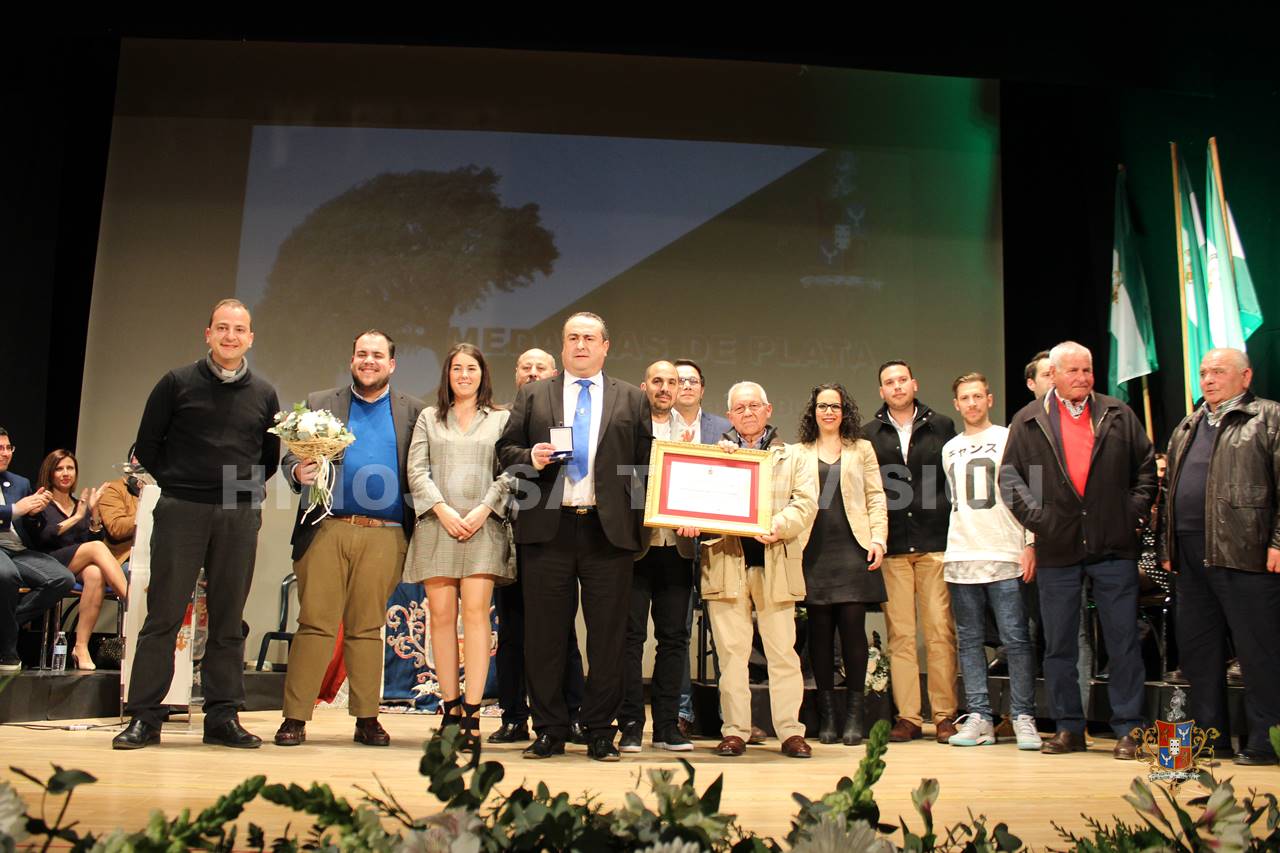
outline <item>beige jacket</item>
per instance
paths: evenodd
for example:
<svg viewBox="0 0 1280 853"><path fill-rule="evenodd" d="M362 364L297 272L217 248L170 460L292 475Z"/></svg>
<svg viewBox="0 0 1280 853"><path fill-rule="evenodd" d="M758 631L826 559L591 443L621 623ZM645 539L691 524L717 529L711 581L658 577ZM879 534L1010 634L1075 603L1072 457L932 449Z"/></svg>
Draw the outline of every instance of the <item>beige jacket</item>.
<svg viewBox="0 0 1280 853"><path fill-rule="evenodd" d="M858 439L851 444L845 443L841 453L841 470L840 491L847 520L858 544L868 551L873 543L887 546L888 530L887 505L876 454L873 446L866 439ZM818 482L818 456L816 444L794 445L805 465L811 466L814 483Z"/></svg>
<svg viewBox="0 0 1280 853"><path fill-rule="evenodd" d="M773 520L778 526L780 541L765 546L764 587L766 595L771 602L778 604L803 600L806 594L802 557L817 510L817 463L807 465L795 446L778 445L773 448ZM745 594L746 568L740 539L736 536L723 535L713 538L703 538L700 554L701 574L701 596L707 600L734 600Z"/></svg>

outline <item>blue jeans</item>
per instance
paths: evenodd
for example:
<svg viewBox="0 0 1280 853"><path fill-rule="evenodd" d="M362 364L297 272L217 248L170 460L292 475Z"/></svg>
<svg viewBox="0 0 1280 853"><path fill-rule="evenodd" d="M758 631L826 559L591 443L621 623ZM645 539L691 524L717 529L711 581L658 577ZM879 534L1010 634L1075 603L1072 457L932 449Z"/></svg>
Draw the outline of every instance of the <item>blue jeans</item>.
<svg viewBox="0 0 1280 853"><path fill-rule="evenodd" d="M1135 560L1111 559L1080 565L1061 567L1039 567L1037 574L1042 617L1046 636L1044 675L1050 710L1059 730L1082 734L1085 730L1086 719L1082 702L1078 669L1078 638L1081 623L1080 602L1083 578L1087 575L1092 583L1096 609L1109 659L1108 691L1112 713L1110 723L1117 737L1128 735L1133 728L1142 726L1145 671L1138 640L1138 574Z"/></svg>
<svg viewBox="0 0 1280 853"><path fill-rule="evenodd" d="M988 721L995 722L988 690L987 658L984 649L986 608L989 603L994 615L1001 643L1006 650L1010 682L1010 701L1013 715L1034 715L1034 680L1033 659L1027 619L1018 577L989 583L966 584L948 583L957 634L959 662L966 695L967 712L983 715Z"/></svg>

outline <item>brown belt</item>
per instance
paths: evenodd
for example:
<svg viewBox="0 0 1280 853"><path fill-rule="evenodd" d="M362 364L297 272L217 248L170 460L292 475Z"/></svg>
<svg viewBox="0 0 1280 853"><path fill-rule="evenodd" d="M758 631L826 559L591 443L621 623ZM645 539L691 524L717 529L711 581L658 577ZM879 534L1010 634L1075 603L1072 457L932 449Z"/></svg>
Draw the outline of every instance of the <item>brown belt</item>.
<svg viewBox="0 0 1280 853"><path fill-rule="evenodd" d="M330 519L350 524L354 526L369 528L396 527L402 527L401 523L378 518L360 515L350 515L348 516L329 516Z"/></svg>

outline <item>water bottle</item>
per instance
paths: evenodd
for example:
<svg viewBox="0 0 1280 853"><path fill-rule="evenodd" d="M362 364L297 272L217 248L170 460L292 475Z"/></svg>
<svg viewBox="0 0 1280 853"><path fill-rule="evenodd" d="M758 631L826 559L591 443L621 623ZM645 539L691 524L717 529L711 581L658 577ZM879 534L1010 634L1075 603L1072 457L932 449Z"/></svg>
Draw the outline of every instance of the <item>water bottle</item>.
<svg viewBox="0 0 1280 853"><path fill-rule="evenodd" d="M51 667L52 671L57 672L65 672L67 655L67 636L65 632L59 631L56 636L53 648Z"/></svg>

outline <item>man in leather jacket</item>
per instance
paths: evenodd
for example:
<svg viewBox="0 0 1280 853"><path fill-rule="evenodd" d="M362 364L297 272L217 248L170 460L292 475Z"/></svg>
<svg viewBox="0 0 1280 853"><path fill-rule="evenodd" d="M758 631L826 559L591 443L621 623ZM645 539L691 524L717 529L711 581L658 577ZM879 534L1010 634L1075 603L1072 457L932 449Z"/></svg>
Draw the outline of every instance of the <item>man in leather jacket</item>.
<svg viewBox="0 0 1280 853"><path fill-rule="evenodd" d="M1226 633L1231 629L1245 680L1245 711L1248 731L1234 760L1238 765L1275 765L1278 760L1268 741L1268 729L1280 723L1280 553L1280 403L1255 397L1248 389L1252 376L1247 355L1237 349L1210 350L1200 365L1200 383L1205 402L1174 429L1169 444L1168 497L1164 506L1162 547L1166 566L1178 572L1177 629L1182 669L1190 684L1190 715L1201 726L1227 734L1226 671Z"/></svg>

